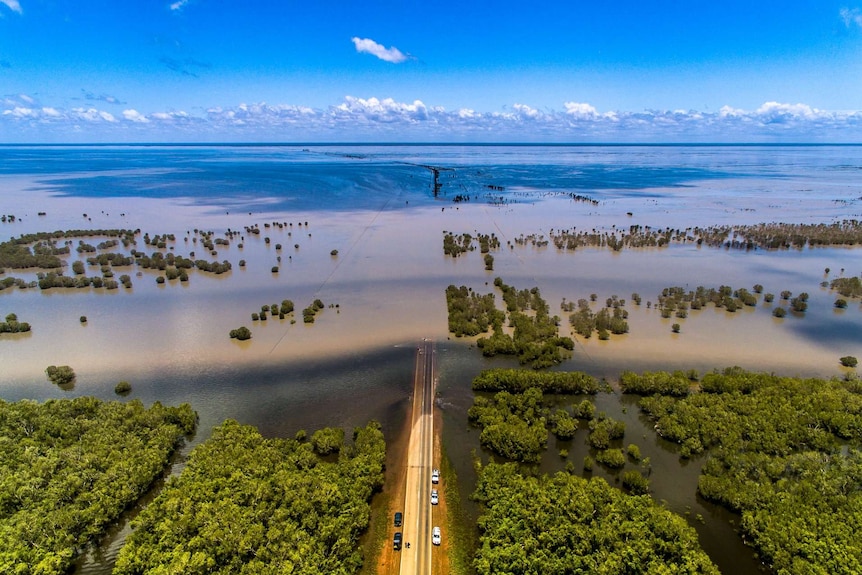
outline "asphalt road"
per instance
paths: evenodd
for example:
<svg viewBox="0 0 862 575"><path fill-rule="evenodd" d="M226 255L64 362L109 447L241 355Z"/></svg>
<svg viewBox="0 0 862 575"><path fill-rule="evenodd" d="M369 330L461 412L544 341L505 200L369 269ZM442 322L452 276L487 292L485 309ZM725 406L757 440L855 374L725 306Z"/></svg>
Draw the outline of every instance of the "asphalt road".
<svg viewBox="0 0 862 575"><path fill-rule="evenodd" d="M416 353L416 364L414 375L413 407L411 433L409 441L403 531L404 545L402 549L400 575L431 575L432 544L431 540L432 522L430 497L431 489L431 475L433 464L433 409L436 361L436 353L434 343L428 340L423 340ZM409 541L410 549L406 546Z"/></svg>

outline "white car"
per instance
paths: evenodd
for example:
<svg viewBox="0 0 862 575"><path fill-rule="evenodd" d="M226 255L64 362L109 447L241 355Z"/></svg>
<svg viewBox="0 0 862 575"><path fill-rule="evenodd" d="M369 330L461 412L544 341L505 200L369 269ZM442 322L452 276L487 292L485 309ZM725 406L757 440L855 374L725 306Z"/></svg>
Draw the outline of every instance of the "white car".
<svg viewBox="0 0 862 575"><path fill-rule="evenodd" d="M440 545L441 543L441 531L439 527L435 526L432 531L432 543L435 545Z"/></svg>
<svg viewBox="0 0 862 575"><path fill-rule="evenodd" d="M431 479L432 484L438 484L439 482L440 474L439 469L433 469Z"/></svg>
<svg viewBox="0 0 862 575"><path fill-rule="evenodd" d="M431 492L431 504L433 505L437 505L439 500L438 497L438 492L436 489L432 489Z"/></svg>

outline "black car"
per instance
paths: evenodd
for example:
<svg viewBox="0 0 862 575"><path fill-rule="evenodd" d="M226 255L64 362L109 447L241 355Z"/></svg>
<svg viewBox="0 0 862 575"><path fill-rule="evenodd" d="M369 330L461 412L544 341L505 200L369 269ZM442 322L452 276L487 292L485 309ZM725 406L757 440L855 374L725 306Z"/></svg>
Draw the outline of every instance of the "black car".
<svg viewBox="0 0 862 575"><path fill-rule="evenodd" d="M393 545L394 550L401 550L402 544L402 532L399 531L394 534Z"/></svg>
<svg viewBox="0 0 862 575"><path fill-rule="evenodd" d="M401 527L402 525L403 520L403 516L402 512L396 512L394 516L394 526L397 527Z"/></svg>

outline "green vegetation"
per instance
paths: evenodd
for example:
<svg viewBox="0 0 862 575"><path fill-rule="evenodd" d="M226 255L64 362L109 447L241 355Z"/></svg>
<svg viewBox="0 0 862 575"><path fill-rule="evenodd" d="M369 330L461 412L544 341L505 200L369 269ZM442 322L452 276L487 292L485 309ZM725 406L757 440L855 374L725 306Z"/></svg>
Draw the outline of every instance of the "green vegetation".
<svg viewBox="0 0 862 575"><path fill-rule="evenodd" d="M444 254L454 257L457 257L461 254L475 249L472 245L472 236L466 233L456 236L450 232L444 232L443 246Z"/></svg>
<svg viewBox="0 0 862 575"><path fill-rule="evenodd" d="M560 372L538 373L528 370L496 369L482 371L473 381L473 391L499 391L491 398L483 396L474 396L474 403L468 412L469 422L482 428L480 443L502 457L523 462L537 462L546 446L549 429L560 439L571 439L577 430L578 424L576 417L583 417L584 412L592 414L594 408L591 402L584 400L574 410L575 417L565 409L558 409L552 414L549 406L544 400L543 391L552 394L597 393L599 385L595 378L579 372ZM611 426L613 422L609 420L602 426Z"/></svg>
<svg viewBox="0 0 862 575"><path fill-rule="evenodd" d="M859 277L844 277L834 279L830 284L830 288L837 291L841 295L845 297L854 298L862 297L862 279Z"/></svg>
<svg viewBox="0 0 862 575"><path fill-rule="evenodd" d="M357 538L369 527L371 495L382 487L386 445L378 423L354 430L352 444L342 449L335 462L316 455L311 444L289 439L265 439L253 428L228 420L214 430L212 437L193 451L181 476L171 479L156 499L133 522L134 529L118 557L114 573L120 575L151 573L184 573L243 574L264 573L350 574L358 571L363 561Z"/></svg>
<svg viewBox="0 0 862 575"><path fill-rule="evenodd" d="M484 256L485 270L488 271L493 271L494 267L494 258L491 254L487 254Z"/></svg>
<svg viewBox="0 0 862 575"><path fill-rule="evenodd" d="M31 331L31 327L29 323L25 322L19 322L16 313L10 313L5 317L5 321L0 323L0 334L5 333L22 333Z"/></svg>
<svg viewBox="0 0 862 575"><path fill-rule="evenodd" d="M340 428L326 428L314 432L311 437L311 444L315 452L321 455L327 455L338 452L342 449L344 442L344 430Z"/></svg>
<svg viewBox="0 0 862 575"><path fill-rule="evenodd" d="M76 375L73 369L69 365L58 366L52 365L47 367L45 371L48 378L51 382L59 386L69 385L75 383Z"/></svg>
<svg viewBox="0 0 862 575"><path fill-rule="evenodd" d="M128 394L132 391L132 387L129 382L124 380L119 382L114 388L115 394L123 396Z"/></svg>
<svg viewBox="0 0 862 575"><path fill-rule="evenodd" d="M533 387L520 394L514 394L504 391L499 392L491 399L480 396L475 397L473 406L467 411L470 422L482 428L480 443L506 459L524 462L537 462L546 446L548 435L546 424L549 411L542 403L543 396L540 389Z"/></svg>
<svg viewBox="0 0 862 575"><path fill-rule="evenodd" d="M528 477L521 475L514 464L488 464L483 468L473 497L484 506L479 520L480 542L474 565L478 575L506 573L588 573L601 575L663 573L690 574L719 574L699 545L696 532L681 518L662 508L648 497L626 495L599 478L588 480L561 472L552 476Z"/></svg>
<svg viewBox="0 0 862 575"><path fill-rule="evenodd" d="M185 436L195 429L196 415L186 403L178 408L167 408L158 403L146 410L139 401L106 403L89 397L67 400L51 400L42 404L31 401L8 403L0 401L0 500L0 573L59 575L70 571L74 559L88 543L95 542L126 508L139 499L166 468L173 452Z"/></svg>
<svg viewBox="0 0 862 575"><path fill-rule="evenodd" d="M464 325L474 327L468 320L475 319L475 327L493 327L493 336L479 338L476 343L486 358L501 354L518 356L520 364L529 364L535 369L545 368L562 362L574 347L573 339L558 334L559 317L549 315L549 308L536 286L529 290L519 290L507 285L499 277L494 280L494 285L501 290L508 314L510 328L514 328L512 336L503 330L505 314L493 307L494 301L492 296L479 297L463 288L447 287L447 300L450 312L450 328L463 329ZM464 313L465 308L469 311L478 310L485 314L474 316ZM469 297L476 306L465 306L463 301Z"/></svg>
<svg viewBox="0 0 862 575"><path fill-rule="evenodd" d="M122 237L124 246L134 242L134 238L138 231L111 229L109 230L73 230L25 234L7 241L0 243L0 268L22 269L26 268L59 269L62 265L62 261L58 256L70 253L68 245L59 246L57 241L74 238L100 236L109 237Z"/></svg>
<svg viewBox="0 0 862 575"><path fill-rule="evenodd" d="M600 450L596 452L596 461L612 469L619 469L625 466L626 458L621 449L617 448L610 448L606 449Z"/></svg>
<svg viewBox="0 0 862 575"><path fill-rule="evenodd" d="M649 493L649 481L639 470L630 470L622 473L621 477L623 486L635 495L641 495Z"/></svg>
<svg viewBox="0 0 862 575"><path fill-rule="evenodd" d="M606 450L610 447L611 441L622 439L625 433L625 425L622 421L617 421L611 418L600 416L602 418L595 418L589 421L589 427L590 431L587 441L592 448L599 450ZM626 462L624 457L623 462L621 466ZM597 460L602 461L598 456Z"/></svg>
<svg viewBox="0 0 862 575"><path fill-rule="evenodd" d="M856 357L852 356L845 356L840 358L840 362L842 366L849 367L855 367L858 365L858 361Z"/></svg>
<svg viewBox="0 0 862 575"><path fill-rule="evenodd" d="M678 370L672 373L664 372L646 372L639 374L629 371L624 371L620 377L620 385L623 394L650 395L655 394L675 396L683 396L689 393L692 383L689 375L682 371Z"/></svg>
<svg viewBox="0 0 862 575"><path fill-rule="evenodd" d="M448 321L449 331L457 337L472 336L487 332L491 325L500 324L505 320L505 313L495 308L494 294L490 293L481 296L465 286L458 287L451 285L446 288L446 296L448 311Z"/></svg>
<svg viewBox="0 0 862 575"><path fill-rule="evenodd" d="M535 372L519 369L489 369L481 372L472 382L472 390L477 391L507 391L513 393L519 393L531 388L540 388L544 393L561 394L596 394L599 390L599 383L595 378L582 372ZM593 406L588 400L584 400L589 406Z"/></svg>
<svg viewBox="0 0 862 575"><path fill-rule="evenodd" d="M672 244L694 244L720 248L750 251L758 249L778 250L820 246L852 246L862 244L862 221L849 219L830 224L808 224L764 223L752 225L726 225L680 229L669 228L657 229L648 226L632 225L627 230L614 227L608 230L551 230L548 240L542 235L533 234L516 238L515 245L547 245L550 240L558 249L570 251L585 247L607 248L616 251L629 248L665 247Z"/></svg>
<svg viewBox="0 0 862 575"><path fill-rule="evenodd" d="M743 536L756 548L762 560L778 573L817 573L846 574L862 572L862 545L855 527L862 521L862 453L858 447L862 432L862 387L856 378L847 381L789 378L732 368L703 376L699 392L682 397L656 395L642 398L639 405L656 421L656 428L663 437L681 445L680 456L687 457L707 450L710 455L702 470L697 489L702 496L743 515L740 526Z"/></svg>
<svg viewBox="0 0 862 575"><path fill-rule="evenodd" d="M628 333L629 327L627 321L628 313L624 308L625 300L619 300L615 295L607 300L607 306L594 314L587 299L579 299L577 303L577 311L569 316L569 322L577 334L585 338L590 338L594 332L598 333L599 338L604 340L609 339L609 333L618 335ZM564 310L570 312L574 310L574 302L564 302L561 306Z"/></svg>
<svg viewBox="0 0 862 575"><path fill-rule="evenodd" d="M253 336L251 332L246 326L242 326L242 327L230 330L229 335L231 339L236 339L240 341L244 341L249 339Z"/></svg>
<svg viewBox="0 0 862 575"><path fill-rule="evenodd" d="M323 302L319 299L315 299L313 303L302 311L303 319L304 323L314 323L317 313L325 308Z"/></svg>

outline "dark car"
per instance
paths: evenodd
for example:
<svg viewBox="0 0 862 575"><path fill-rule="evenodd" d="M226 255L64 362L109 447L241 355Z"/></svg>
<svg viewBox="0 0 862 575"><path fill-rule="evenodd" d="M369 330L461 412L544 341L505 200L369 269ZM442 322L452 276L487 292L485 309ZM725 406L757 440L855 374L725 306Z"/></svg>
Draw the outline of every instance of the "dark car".
<svg viewBox="0 0 862 575"><path fill-rule="evenodd" d="M402 544L402 532L397 532L394 534L393 545L394 550L401 550Z"/></svg>
<svg viewBox="0 0 862 575"><path fill-rule="evenodd" d="M403 516L402 512L396 512L394 516L394 526L397 527L401 527L402 525L403 520Z"/></svg>

